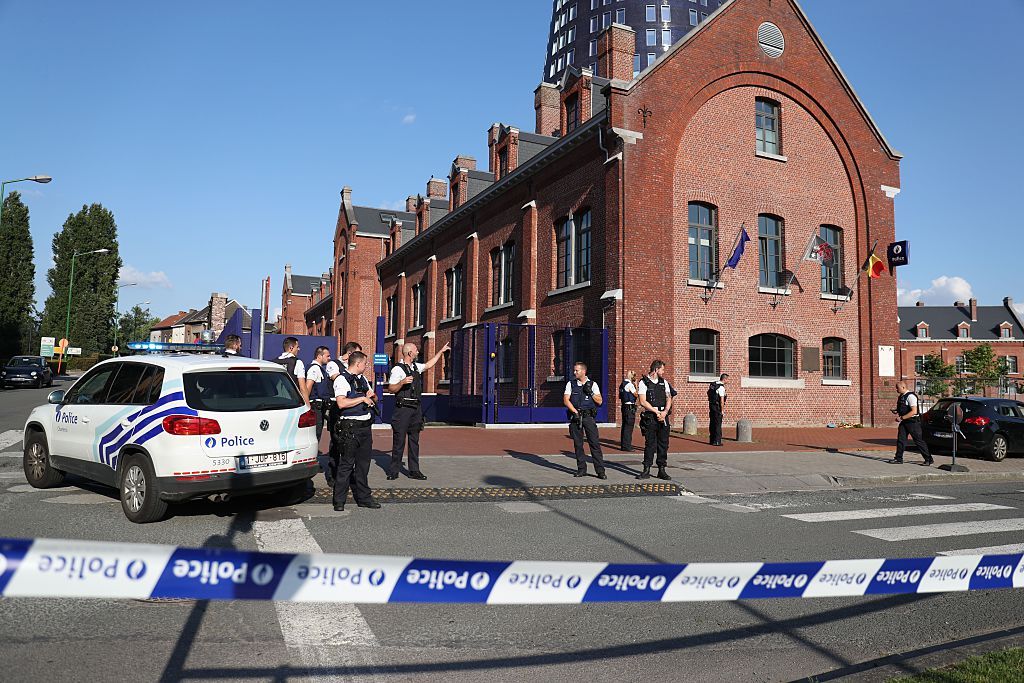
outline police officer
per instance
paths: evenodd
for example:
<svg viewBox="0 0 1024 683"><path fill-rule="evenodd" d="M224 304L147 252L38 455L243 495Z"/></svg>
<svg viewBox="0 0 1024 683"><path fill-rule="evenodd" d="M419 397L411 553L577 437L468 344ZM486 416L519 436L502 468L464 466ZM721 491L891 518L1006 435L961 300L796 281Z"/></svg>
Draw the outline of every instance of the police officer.
<svg viewBox="0 0 1024 683"><path fill-rule="evenodd" d="M569 431L574 443L577 471L573 477L584 477L588 473L583 449L584 437L589 444L597 479L607 479L595 416L598 408L603 402L599 386L587 377L587 365L579 360L574 365L573 370L575 379L567 383L564 391L563 402L569 414Z"/></svg>
<svg viewBox="0 0 1024 683"><path fill-rule="evenodd" d="M672 406L673 391L668 381L664 379L665 365L660 359L651 362L650 373L641 379L638 389L638 403L644 410L640 420L640 427L645 439L645 445L642 472L635 478L648 479L651 475L650 471L657 453L658 478L665 480L671 479L666 470L670 428L668 416Z"/></svg>
<svg viewBox="0 0 1024 683"><path fill-rule="evenodd" d="M329 371L333 373L331 376L332 380L339 373L341 369L347 368L348 359L351 353L355 351L363 351L362 346L358 342L350 341L345 344L343 348L342 353L338 360L332 360L327 367Z"/></svg>
<svg viewBox="0 0 1024 683"><path fill-rule="evenodd" d="M372 492L368 484L368 474L371 460L372 424L371 408L375 403L375 394L363 374L366 366L366 355L357 351L349 356L347 369L341 371L333 386L338 415L332 422L332 434L337 440L337 459L333 490L333 507L335 511L343 511L350 486L358 507L378 509L382 506L372 496Z"/></svg>
<svg viewBox="0 0 1024 683"><path fill-rule="evenodd" d="M629 370L619 388L619 398L621 406L622 420L620 438L620 450L627 452L632 452L632 437L636 419L637 406L636 372Z"/></svg>
<svg viewBox="0 0 1024 683"><path fill-rule="evenodd" d="M896 384L899 395L895 411L896 419L899 423L896 452L894 458L888 462L894 464L903 464L903 455L909 435L924 458L922 465L930 467L934 462L927 444L923 438L919 410L919 400L916 394L909 390L905 382L901 381Z"/></svg>
<svg viewBox="0 0 1024 683"><path fill-rule="evenodd" d="M393 446L387 479L396 480L400 474L405 444L408 439L409 478L426 481L426 476L421 472L419 464L419 433L423 427L423 417L420 403L423 385L422 373L435 365L449 348L447 342L428 363L419 363L415 361L419 351L416 343L405 343L402 349L402 361L394 366L388 378L388 389L396 398L391 424L393 431Z"/></svg>
<svg viewBox="0 0 1024 683"><path fill-rule="evenodd" d="M326 346L318 346L315 351L314 360L306 371L305 382L306 393L310 399L310 406L316 413L317 419L316 428L317 442L319 443L325 423L330 424L329 415L334 396L332 381L327 366L332 362L330 351ZM325 456L317 455L328 486L333 488L334 475L332 457L330 451Z"/></svg>
<svg viewBox="0 0 1024 683"><path fill-rule="evenodd" d="M235 357L240 356L241 350L241 338L237 335L231 334L226 337L225 341L224 356L229 357L233 356Z"/></svg>
<svg viewBox="0 0 1024 683"><path fill-rule="evenodd" d="M288 371L289 376L293 377L296 384L299 389L304 401L308 404L309 398L305 384L305 369L303 361L297 357L300 349L298 340L294 336L289 336L282 341L283 352L274 362L284 366Z"/></svg>
<svg viewBox="0 0 1024 683"><path fill-rule="evenodd" d="M727 396L725 381L730 375L722 373L719 380L710 384L707 393L709 405L709 417L710 445L715 446L722 446L722 426L724 407Z"/></svg>

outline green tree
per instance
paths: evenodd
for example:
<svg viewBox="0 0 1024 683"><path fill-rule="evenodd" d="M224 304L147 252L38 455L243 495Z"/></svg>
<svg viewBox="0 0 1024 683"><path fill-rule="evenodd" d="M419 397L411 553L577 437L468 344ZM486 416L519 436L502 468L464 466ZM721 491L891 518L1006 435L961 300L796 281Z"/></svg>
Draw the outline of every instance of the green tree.
<svg viewBox="0 0 1024 683"><path fill-rule="evenodd" d="M15 190L3 199L2 222L0 226L0 313L0 357L5 357L33 350L28 347L31 340L25 338L25 329L31 326L34 298L34 278L33 245L29 225L29 210Z"/></svg>
<svg viewBox="0 0 1024 683"><path fill-rule="evenodd" d="M149 309L136 305L129 311L121 314L118 324L118 345L123 349L127 348L127 343L133 341L145 341L149 339L150 329L161 320L151 315Z"/></svg>
<svg viewBox="0 0 1024 683"><path fill-rule="evenodd" d="M1004 360L996 356L995 351L991 344L983 343L963 353L965 370L972 376L968 379L958 380L958 393L967 393L968 388L972 389L970 393L979 392L984 394L986 388L999 385L1001 378L1006 376L1008 369Z"/></svg>
<svg viewBox="0 0 1024 683"><path fill-rule="evenodd" d="M70 311L70 332L68 338L73 346L81 346L85 355L107 351L112 341L118 273L122 263L118 253L117 229L113 214L100 204L92 204L69 216L60 232L55 235L52 242L54 266L49 269L47 277L52 291L45 304L41 326L43 334L59 339L64 336L68 304L68 291L72 258L76 252L81 255L76 259ZM102 248L110 250L107 254L84 254Z"/></svg>
<svg viewBox="0 0 1024 683"><path fill-rule="evenodd" d="M950 382L956 375L956 369L954 365L945 363L939 355L935 354L925 356L921 374L926 379L923 393L927 396L937 399L943 397L949 392Z"/></svg>

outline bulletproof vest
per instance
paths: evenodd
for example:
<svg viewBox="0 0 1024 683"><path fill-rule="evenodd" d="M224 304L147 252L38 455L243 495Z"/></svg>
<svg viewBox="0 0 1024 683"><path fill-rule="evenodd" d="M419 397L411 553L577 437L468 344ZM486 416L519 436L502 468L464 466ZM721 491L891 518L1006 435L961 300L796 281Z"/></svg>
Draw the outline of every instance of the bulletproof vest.
<svg viewBox="0 0 1024 683"><path fill-rule="evenodd" d="M404 385L395 395L397 399L419 399L422 394L422 375L415 369L415 363L411 366L402 363L398 363L398 367L402 368L406 375L412 377L414 381L410 384Z"/></svg>
<svg viewBox="0 0 1024 683"><path fill-rule="evenodd" d="M710 384L707 394L710 408L713 411L721 412L722 408L722 398L718 393L718 388L723 385L717 381Z"/></svg>
<svg viewBox="0 0 1024 683"><path fill-rule="evenodd" d="M629 380L625 380L620 384L619 391L619 395L620 401L626 404L636 404L636 394L626 391L626 386Z"/></svg>
<svg viewBox="0 0 1024 683"><path fill-rule="evenodd" d="M295 383L296 379L295 374L294 374L298 359L293 356L285 359L280 358L274 359L274 362L285 367L288 375Z"/></svg>
<svg viewBox="0 0 1024 683"><path fill-rule="evenodd" d="M315 362L314 365L320 368L321 374L321 381L313 383L310 399L330 400L333 396L333 392L332 383L327 374L326 366Z"/></svg>
<svg viewBox="0 0 1024 683"><path fill-rule="evenodd" d="M578 410L596 410L597 406L592 397L593 385L593 380L588 380L581 386L573 379L571 386L570 403Z"/></svg>
<svg viewBox="0 0 1024 683"><path fill-rule="evenodd" d="M341 376L345 378L349 384L350 388L349 392L343 397L348 398L359 398L365 396L369 390L369 385L365 377L361 375L355 376L350 373L346 370L341 370ZM369 406L363 403L347 408L340 410L340 417L361 417L367 415L370 411Z"/></svg>
<svg viewBox="0 0 1024 683"><path fill-rule="evenodd" d="M910 413L912 409L909 403L909 397L912 395L917 396L912 392L908 392L899 396L897 404L897 411L898 415L903 416Z"/></svg>
<svg viewBox="0 0 1024 683"><path fill-rule="evenodd" d="M646 400L651 406L658 408L664 408L667 404L667 399L666 382L661 378L652 381L649 377L645 377L641 380L647 385Z"/></svg>

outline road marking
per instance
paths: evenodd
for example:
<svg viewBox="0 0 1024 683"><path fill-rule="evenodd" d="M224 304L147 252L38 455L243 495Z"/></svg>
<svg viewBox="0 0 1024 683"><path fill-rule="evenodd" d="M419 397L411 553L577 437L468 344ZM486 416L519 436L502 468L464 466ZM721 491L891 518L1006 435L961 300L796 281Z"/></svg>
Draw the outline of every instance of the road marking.
<svg viewBox="0 0 1024 683"><path fill-rule="evenodd" d="M738 504L716 504L709 507L732 512L747 513L753 513L761 511L756 508Z"/></svg>
<svg viewBox="0 0 1024 683"><path fill-rule="evenodd" d="M997 520L969 522L962 522L853 531L854 533L890 542L934 538L1015 531L1024 531L1024 518L1014 518Z"/></svg>
<svg viewBox="0 0 1024 683"><path fill-rule="evenodd" d="M23 458L23 453L15 451L11 452L0 453L0 457L15 458Z"/></svg>
<svg viewBox="0 0 1024 683"><path fill-rule="evenodd" d="M550 508L535 502L519 501L514 502L507 502L497 503L496 505L507 512L516 514L521 513L550 512Z"/></svg>
<svg viewBox="0 0 1024 683"><path fill-rule="evenodd" d="M6 489L6 492L11 493L43 492L47 492L43 489L38 489L27 484L18 485L12 486Z"/></svg>
<svg viewBox="0 0 1024 683"><path fill-rule="evenodd" d="M22 441L22 430L8 430L0 433L0 449L4 449L21 441Z"/></svg>
<svg viewBox="0 0 1024 683"><path fill-rule="evenodd" d="M78 505L101 504L115 504L120 501L117 499L113 499L108 496L90 492L88 493L81 493L61 496L54 498L43 499L42 502Z"/></svg>
<svg viewBox="0 0 1024 683"><path fill-rule="evenodd" d="M940 555L948 556L969 555L1015 554L1024 553L1024 543L1014 544L967 549L947 551L938 553Z"/></svg>
<svg viewBox="0 0 1024 683"><path fill-rule="evenodd" d="M962 504L949 504L854 510L848 510L781 515L784 517L805 522L823 522L842 521L935 514L985 511L1015 509L1009 506L984 503L966 503Z"/></svg>
<svg viewBox="0 0 1024 683"><path fill-rule="evenodd" d="M351 666L368 664L356 649L338 648L339 645L370 647L380 644L356 605L339 603L307 603L273 602L286 647L297 653L308 670L307 677L313 680L329 680L316 672L331 667L336 668L339 663ZM284 519L273 521L255 520L253 530L259 550L269 552L286 552L321 554L322 550L301 519Z"/></svg>
<svg viewBox="0 0 1024 683"><path fill-rule="evenodd" d="M925 499L948 500L955 500L955 497L935 494L919 493L909 494L908 498L915 499Z"/></svg>
<svg viewBox="0 0 1024 683"><path fill-rule="evenodd" d="M684 491L679 496L669 496L661 497L661 499L679 502L684 502L693 504L716 503L720 502L716 499L708 498L700 496L688 491Z"/></svg>

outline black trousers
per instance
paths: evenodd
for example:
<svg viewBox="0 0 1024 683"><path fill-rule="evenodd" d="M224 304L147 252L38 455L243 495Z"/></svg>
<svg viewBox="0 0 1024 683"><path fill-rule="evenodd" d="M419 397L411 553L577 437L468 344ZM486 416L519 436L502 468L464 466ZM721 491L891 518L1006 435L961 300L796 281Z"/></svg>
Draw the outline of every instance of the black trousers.
<svg viewBox="0 0 1024 683"><path fill-rule="evenodd" d="M366 503L372 499L372 492L368 484L368 477L371 461L371 445L372 441L371 420L350 420L349 433L339 444L333 491L333 505L344 505L350 487L356 503Z"/></svg>
<svg viewBox="0 0 1024 683"><path fill-rule="evenodd" d="M583 448L584 438L589 445L596 473L600 474L604 473L605 468L598 430L595 419L592 415L587 414L582 417L582 430L575 421L570 421L569 426L570 435L573 440L578 471L586 473L587 467Z"/></svg>
<svg viewBox="0 0 1024 683"><path fill-rule="evenodd" d="M899 422L895 459L900 461L903 457L904 451L907 445L908 436L911 438L926 461L931 459L930 451L923 437L922 430L919 417Z"/></svg>
<svg viewBox="0 0 1024 683"><path fill-rule="evenodd" d="M709 414L709 422L710 438L709 440L711 445L721 445L722 441L722 427L723 413L719 410L710 409Z"/></svg>
<svg viewBox="0 0 1024 683"><path fill-rule="evenodd" d="M391 422L393 433L393 445L389 467L389 474L396 475L400 473L406 442L408 442L408 463L410 472L419 472L419 436L423 426L422 413L418 407L395 406Z"/></svg>
<svg viewBox="0 0 1024 683"><path fill-rule="evenodd" d="M317 420L316 427L316 436L318 447L317 461L325 477L328 486L333 488L334 474L334 440L332 435L330 445L327 453L319 453L319 445L325 425L328 427L330 422L328 412L329 408L323 403L317 402L311 402L311 407L316 413Z"/></svg>
<svg viewBox="0 0 1024 683"><path fill-rule="evenodd" d="M645 469L650 468L655 461L655 454L658 468L667 467L667 459L670 425L666 422L659 422L653 415L646 422L646 426L644 430L645 442L643 465Z"/></svg>
<svg viewBox="0 0 1024 683"><path fill-rule="evenodd" d="M637 408L635 404L623 404L621 408L622 416L622 420L620 438L620 449L624 451L632 451L632 436L636 421Z"/></svg>

